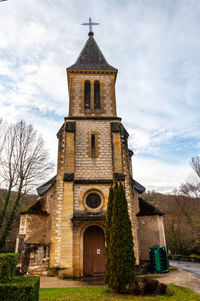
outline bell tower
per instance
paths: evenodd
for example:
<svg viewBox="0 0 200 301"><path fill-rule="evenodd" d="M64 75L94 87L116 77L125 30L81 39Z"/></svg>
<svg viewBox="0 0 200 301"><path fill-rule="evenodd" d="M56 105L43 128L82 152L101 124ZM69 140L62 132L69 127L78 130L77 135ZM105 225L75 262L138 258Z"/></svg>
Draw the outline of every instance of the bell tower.
<svg viewBox="0 0 200 301"><path fill-rule="evenodd" d="M67 74L69 94L69 114L58 133L58 159L56 185L56 206L52 215L52 220L50 262L50 268L58 269L60 276L71 277L77 277L102 273L106 270L104 265L105 257L104 250L105 246L104 228L109 189L110 185L116 180L124 183L133 232L135 253L138 263L137 224L135 214L131 159L132 152L128 148L128 134L121 122L121 118L117 117L116 107L115 88L117 69L109 65L94 38L94 33L90 31L89 36L78 58L74 64L67 68Z"/></svg>
<svg viewBox="0 0 200 301"><path fill-rule="evenodd" d="M89 32L89 37L84 46L76 62L67 69L69 97L69 117L92 116L112 117L116 117L115 83L117 74L117 69L109 65L100 49L99 48L93 36L93 32Z"/></svg>

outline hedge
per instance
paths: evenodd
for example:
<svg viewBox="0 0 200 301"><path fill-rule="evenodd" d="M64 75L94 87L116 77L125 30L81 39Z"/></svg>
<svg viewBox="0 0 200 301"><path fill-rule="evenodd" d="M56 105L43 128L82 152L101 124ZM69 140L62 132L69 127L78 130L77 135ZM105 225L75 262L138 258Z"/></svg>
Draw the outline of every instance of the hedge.
<svg viewBox="0 0 200 301"><path fill-rule="evenodd" d="M0 283L4 283L10 280L11 280L12 277L14 277L14 275L16 267L18 260L18 254L14 253L0 253Z"/></svg>
<svg viewBox="0 0 200 301"><path fill-rule="evenodd" d="M38 301L39 297L39 293L40 279L39 277L15 277L12 279L7 283L0 283L0 300L3 301Z"/></svg>

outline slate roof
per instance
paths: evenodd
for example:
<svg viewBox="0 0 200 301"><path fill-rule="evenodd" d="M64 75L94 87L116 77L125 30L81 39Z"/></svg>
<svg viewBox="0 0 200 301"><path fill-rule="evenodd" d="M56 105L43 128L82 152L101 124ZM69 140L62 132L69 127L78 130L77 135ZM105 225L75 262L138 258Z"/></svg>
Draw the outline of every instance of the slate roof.
<svg viewBox="0 0 200 301"><path fill-rule="evenodd" d="M22 214L26 214L28 213L35 214L42 214L47 215L47 213L44 209L43 211L44 200L44 197L40 197L34 201L29 205L18 213Z"/></svg>
<svg viewBox="0 0 200 301"><path fill-rule="evenodd" d="M146 188L138 182L137 181L133 179L133 183L132 181L133 185L133 188L137 190L135 191L139 191L137 192L141 193L145 192Z"/></svg>
<svg viewBox="0 0 200 301"><path fill-rule="evenodd" d="M66 69L89 69L108 70L116 70L117 72L117 69L108 64L104 56L93 37L93 35L89 35L89 37L84 46L78 58L75 63L71 66Z"/></svg>
<svg viewBox="0 0 200 301"><path fill-rule="evenodd" d="M56 176L55 176L40 186L36 189L38 193L39 196L43 196L47 190L51 188L55 182L56 180Z"/></svg>
<svg viewBox="0 0 200 301"><path fill-rule="evenodd" d="M140 209L139 213L137 213L138 218L140 216L144 216L159 215L161 216L165 214L159 210L155 207L147 202L147 201L142 198L139 198L139 205Z"/></svg>

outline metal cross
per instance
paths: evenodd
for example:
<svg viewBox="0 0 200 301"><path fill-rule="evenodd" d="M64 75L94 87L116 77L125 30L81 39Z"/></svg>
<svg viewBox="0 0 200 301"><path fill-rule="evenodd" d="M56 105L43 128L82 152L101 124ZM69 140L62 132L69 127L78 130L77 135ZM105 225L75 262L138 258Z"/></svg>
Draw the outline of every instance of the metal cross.
<svg viewBox="0 0 200 301"><path fill-rule="evenodd" d="M83 23L80 25L89 25L89 33L93 33L92 30L92 25L97 25L101 24L99 23L92 22L91 16L89 19L89 23Z"/></svg>

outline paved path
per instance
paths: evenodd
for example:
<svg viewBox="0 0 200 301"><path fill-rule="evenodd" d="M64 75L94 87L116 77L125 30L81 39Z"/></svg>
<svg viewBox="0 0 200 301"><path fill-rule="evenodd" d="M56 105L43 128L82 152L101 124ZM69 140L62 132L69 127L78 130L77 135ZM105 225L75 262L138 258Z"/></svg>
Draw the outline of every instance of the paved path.
<svg viewBox="0 0 200 301"><path fill-rule="evenodd" d="M197 276L187 271L185 271L179 268L179 269L170 272L165 274L159 274L157 278L156 278L154 273L154 277L161 282L167 284L173 284L189 288L190 289L199 294L200 294L200 277ZM84 281L72 280L63 280L56 277L41 277L40 280L40 288L60 288L75 287L92 286L97 285L95 286L104 285L102 280L93 282L89 281L88 282Z"/></svg>
<svg viewBox="0 0 200 301"><path fill-rule="evenodd" d="M180 268L186 271L188 271L197 276L200 277L200 263L187 262L181 261L170 261L170 265L176 267L176 268Z"/></svg>
<svg viewBox="0 0 200 301"><path fill-rule="evenodd" d="M185 287L188 288L197 293L200 294L200 277L197 276L187 271L185 271L179 268L178 270L172 271L168 273L164 274L158 274L160 275L156 278L161 282L167 284L172 284Z"/></svg>

